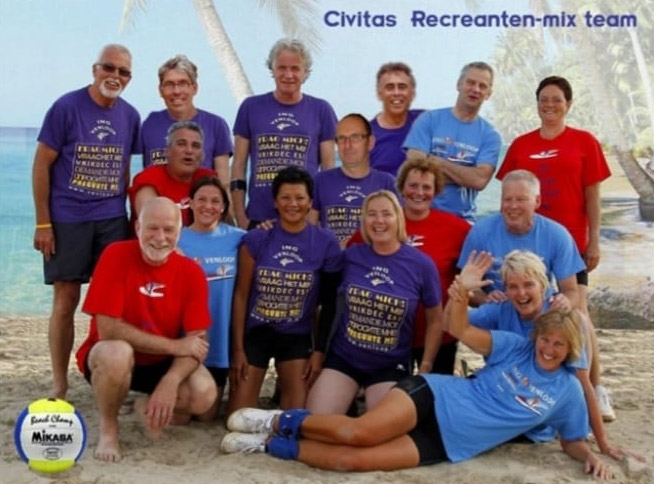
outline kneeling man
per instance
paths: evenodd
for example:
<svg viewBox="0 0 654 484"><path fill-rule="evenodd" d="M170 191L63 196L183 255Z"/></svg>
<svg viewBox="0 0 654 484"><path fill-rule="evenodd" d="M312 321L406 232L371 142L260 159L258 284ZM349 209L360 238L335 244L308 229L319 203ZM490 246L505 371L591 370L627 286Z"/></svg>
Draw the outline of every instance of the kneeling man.
<svg viewBox="0 0 654 484"><path fill-rule="evenodd" d="M200 266L175 251L181 227L180 210L170 199L157 197L145 202L136 225L138 240L116 242L105 249L93 274L82 311L92 316L89 334L77 353L77 365L92 386L99 412L100 436L94 455L98 460L117 461L121 458L118 437L118 411L129 390L149 394L144 411L146 427L156 431L169 424L187 423L191 416L206 413L216 398L216 387L210 374L202 364L208 349L205 330L210 324L207 300L207 285Z"/></svg>

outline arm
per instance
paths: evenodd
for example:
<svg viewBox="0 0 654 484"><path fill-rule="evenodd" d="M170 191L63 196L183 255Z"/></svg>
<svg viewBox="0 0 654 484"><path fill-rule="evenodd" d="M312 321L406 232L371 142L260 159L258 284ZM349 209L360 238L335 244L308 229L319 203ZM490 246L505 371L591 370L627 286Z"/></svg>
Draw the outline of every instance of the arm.
<svg viewBox="0 0 654 484"><path fill-rule="evenodd" d="M130 344L136 352L159 355L171 355L175 357L192 357L199 361L204 361L208 350L205 331L195 331L179 339L171 339L144 331L120 319L97 313L96 318L98 333L100 340L123 340Z"/></svg>
<svg viewBox="0 0 654 484"><path fill-rule="evenodd" d="M50 184L50 169L59 153L43 143L39 142L36 151L33 165L32 178L33 197L34 201L36 218L36 226L45 226L41 228L35 228L34 239L34 248L42 252L46 260L49 260L55 252L55 243L54 234L51 226L46 226L51 223L49 206Z"/></svg>
<svg viewBox="0 0 654 484"><path fill-rule="evenodd" d="M579 302L578 287L575 274L559 281L557 281L560 294L556 295L551 305L552 308L579 308ZM567 298L567 302L562 299L562 295ZM560 299L558 302L556 298Z"/></svg>
<svg viewBox="0 0 654 484"><path fill-rule="evenodd" d="M241 380L245 381L248 377L248 363L244 348L245 321L246 317L247 305L255 268L255 261L244 244L240 246L239 253L237 277L232 306L232 360L230 374L230 383L236 387Z"/></svg>
<svg viewBox="0 0 654 484"><path fill-rule="evenodd" d="M601 213L600 196L600 184L596 183L586 187L584 191L586 210L589 226L589 240L587 249L583 256L589 273L596 268L600 259L599 234Z"/></svg>
<svg viewBox="0 0 654 484"><path fill-rule="evenodd" d="M443 329L443 316L444 318L442 303L437 306L428 308L424 307L426 326L423 356L419 366L419 372L424 373L429 373L432 369L434 360L441 345Z"/></svg>
<svg viewBox="0 0 654 484"><path fill-rule="evenodd" d="M331 139L320 142L319 150L320 160L320 169L324 171L335 167L335 163L334 150L335 143L333 139Z"/></svg>
<svg viewBox="0 0 654 484"><path fill-rule="evenodd" d="M218 177L222 185L229 194L229 162L230 154L225 154L214 157L213 164L214 171L218 174Z"/></svg>
<svg viewBox="0 0 654 484"><path fill-rule="evenodd" d="M586 442L580 440L576 441L570 441L560 440L561 446L564 452L574 459L584 463L584 472L598 478L605 480L611 479L613 476L611 469L598 458L590 449Z"/></svg>
<svg viewBox="0 0 654 484"><path fill-rule="evenodd" d="M435 160L441 170L452 183L477 190L481 190L485 188L492 177L494 170L494 166L489 164L479 164L475 166L462 166L452 162L448 161L441 157L430 155L429 158Z"/></svg>
<svg viewBox="0 0 654 484"><path fill-rule="evenodd" d="M245 180L247 161L250 149L250 140L237 135L236 134L234 144L234 153L231 174L231 180ZM236 218L238 226L244 229L248 228L249 222L245 210L245 191L241 190L236 190L231 192L232 196L234 215Z"/></svg>
<svg viewBox="0 0 654 484"><path fill-rule="evenodd" d="M157 192L153 186L148 185L144 186L137 191L134 197L134 205L135 215L138 217L141 209L145 203L149 200L154 198L158 196Z"/></svg>

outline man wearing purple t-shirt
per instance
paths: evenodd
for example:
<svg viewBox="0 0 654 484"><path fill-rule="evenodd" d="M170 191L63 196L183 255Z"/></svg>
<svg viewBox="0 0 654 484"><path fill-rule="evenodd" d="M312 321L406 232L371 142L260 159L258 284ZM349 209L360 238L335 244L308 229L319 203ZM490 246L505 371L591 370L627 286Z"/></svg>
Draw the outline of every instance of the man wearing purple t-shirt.
<svg viewBox="0 0 654 484"><path fill-rule="evenodd" d="M111 44L104 47L92 69L94 79L92 85L71 92L58 99L47 113L39 136L33 167L33 190L36 218L34 248L43 254L45 283L54 285L53 307L49 325L49 342L53 374L53 397L64 398L68 388L67 371L70 354L74 341L74 313L79 301L81 284L88 282L96 262L105 246L114 241L128 238L125 200L131 153L138 153L139 115L133 107L119 97L131 79L131 54L123 45Z"/></svg>
<svg viewBox="0 0 654 484"><path fill-rule="evenodd" d="M375 146L375 138L372 133L370 123L360 114L353 113L347 115L338 123L336 131L336 141L342 166L318 173L315 178L315 189L312 209L308 217L309 221L328 229L335 234L342 248L352 234L359 228L362 203L366 196L373 192L383 189L395 192L393 175L370 168L370 150Z"/></svg>
<svg viewBox="0 0 654 484"><path fill-rule="evenodd" d="M312 61L310 54L303 44L297 40L283 39L275 44L269 54L267 63L275 82L275 90L269 93L248 98L239 107L233 130L235 136L233 161L230 187L233 199L234 214L240 227L245 228L256 226L259 222L276 217L270 187L278 171L287 166L297 166L305 169L313 176L319 170L334 168L334 142L336 115L327 101L301 93L301 88L310 73ZM245 180L248 157L250 161L250 170L247 211L245 205L247 184Z"/></svg>

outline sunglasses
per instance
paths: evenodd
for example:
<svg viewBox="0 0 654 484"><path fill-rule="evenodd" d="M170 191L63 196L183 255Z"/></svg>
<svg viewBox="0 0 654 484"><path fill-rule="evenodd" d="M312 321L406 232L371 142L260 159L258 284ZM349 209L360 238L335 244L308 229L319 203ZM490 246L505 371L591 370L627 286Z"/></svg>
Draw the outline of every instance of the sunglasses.
<svg viewBox="0 0 654 484"><path fill-rule="evenodd" d="M119 76L126 78L131 78L132 72L128 69L123 68L119 68L110 63L97 63L93 66L99 66L104 72L109 74L113 74L117 71Z"/></svg>

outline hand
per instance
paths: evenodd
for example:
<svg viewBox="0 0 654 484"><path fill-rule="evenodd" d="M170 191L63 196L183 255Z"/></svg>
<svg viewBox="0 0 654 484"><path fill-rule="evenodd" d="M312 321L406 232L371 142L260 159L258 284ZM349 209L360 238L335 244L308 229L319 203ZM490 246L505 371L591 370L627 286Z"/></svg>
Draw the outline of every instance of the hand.
<svg viewBox="0 0 654 484"><path fill-rule="evenodd" d="M146 425L149 429L156 430L163 428L171 422L174 415L174 410L177 397L178 385L164 376L156 387L154 391L149 398L145 414L146 418Z"/></svg>
<svg viewBox="0 0 654 484"><path fill-rule="evenodd" d="M208 352L208 344L205 333L194 334L188 335L176 341L177 349L175 356L190 356L196 359L201 363L205 360Z"/></svg>
<svg viewBox="0 0 654 484"><path fill-rule="evenodd" d="M303 372L302 377L305 382L305 385L307 389L311 387L321 372L325 355L321 352L317 351L313 351L306 364Z"/></svg>
<svg viewBox="0 0 654 484"><path fill-rule="evenodd" d="M610 467L595 455L591 453L585 461L584 466L584 472L591 475L592 477L601 479L602 480L608 480L613 478L613 473Z"/></svg>
<svg viewBox="0 0 654 484"><path fill-rule="evenodd" d="M486 298L487 302L498 303L499 303L503 302L507 300L507 296L506 295L503 291L498 290L494 290L489 293L488 293Z"/></svg>
<svg viewBox="0 0 654 484"><path fill-rule="evenodd" d="M598 265L600 260L600 255L599 240L590 240L587 249L584 254L584 260L587 267L587 271L590 272L595 269Z"/></svg>
<svg viewBox="0 0 654 484"><path fill-rule="evenodd" d="M250 222L250 221L245 214L241 215L236 215L236 219L238 227L243 228L241 229L247 230L249 226Z"/></svg>
<svg viewBox="0 0 654 484"><path fill-rule="evenodd" d="M430 373L433 367L433 363L426 361L422 361L419 366L418 368L418 372L421 373Z"/></svg>
<svg viewBox="0 0 654 484"><path fill-rule="evenodd" d="M274 227L276 220L277 219L269 219L263 221L256 226L257 229L270 230Z"/></svg>
<svg viewBox="0 0 654 484"><path fill-rule="evenodd" d="M623 460L628 457L631 457L639 461L644 462L646 461L645 457L635 452L615 446L617 447L612 446L606 442L602 443L598 441L598 445L602 454L606 455L612 458L617 461Z"/></svg>
<svg viewBox="0 0 654 484"><path fill-rule="evenodd" d="M237 387L242 382L246 382L248 379L248 372L249 364L244 350L235 350L233 353L229 377L230 383L233 387Z"/></svg>
<svg viewBox="0 0 654 484"><path fill-rule="evenodd" d="M569 299L565 295L561 293L557 293L550 297L550 309L561 309L566 311L570 311L572 309L572 305Z"/></svg>
<svg viewBox="0 0 654 484"><path fill-rule="evenodd" d="M492 280L482 280L483 277L492 265L493 259L492 255L488 252L482 251L478 253L476 251L472 251L469 256L467 261L460 274L459 274L461 282L467 291L478 289L487 286L493 282Z"/></svg>
<svg viewBox="0 0 654 484"><path fill-rule="evenodd" d="M49 261L55 253L55 240L54 235L52 227L48 228L35 229L34 238L34 246L35 250L42 252L43 255L46 261Z"/></svg>

